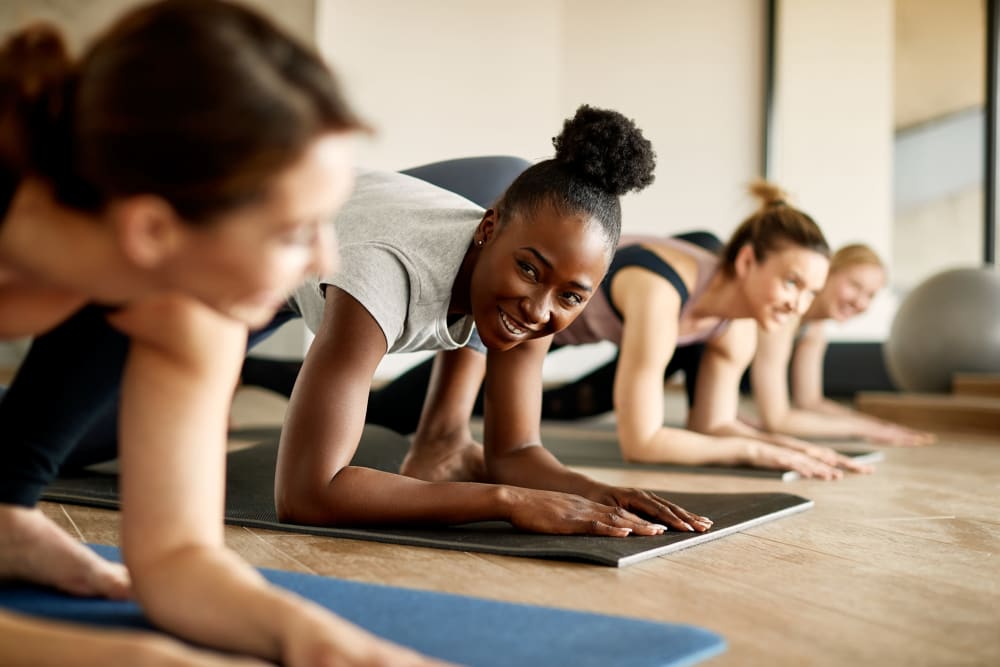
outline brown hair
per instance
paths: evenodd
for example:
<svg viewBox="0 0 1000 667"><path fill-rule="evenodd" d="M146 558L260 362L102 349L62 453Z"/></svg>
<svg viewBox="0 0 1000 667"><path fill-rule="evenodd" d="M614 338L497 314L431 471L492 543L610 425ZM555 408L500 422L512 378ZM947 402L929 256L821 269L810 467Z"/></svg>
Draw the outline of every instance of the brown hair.
<svg viewBox="0 0 1000 667"><path fill-rule="evenodd" d="M736 258L741 248L748 244L752 246L756 260L761 263L770 253L788 245L792 245L811 250L828 258L830 254L829 246L820 228L810 216L787 203L785 194L777 185L760 179L750 184L749 192L762 202L757 211L741 223L720 252L724 269L730 275L734 274Z"/></svg>
<svg viewBox="0 0 1000 667"><path fill-rule="evenodd" d="M830 273L856 265L874 265L885 271L885 265L875 251L865 244L856 243L843 246L834 253L831 259L829 269Z"/></svg>
<svg viewBox="0 0 1000 667"><path fill-rule="evenodd" d="M0 49L0 160L16 172L37 174L51 182L63 204L95 212L114 198L145 193L164 197L186 221L200 222L261 197L276 174L296 161L314 139L326 133L369 129L349 108L331 73L316 54L254 11L222 0L162 0L128 12L92 43L75 65L68 56L57 28L40 24L13 34Z"/></svg>

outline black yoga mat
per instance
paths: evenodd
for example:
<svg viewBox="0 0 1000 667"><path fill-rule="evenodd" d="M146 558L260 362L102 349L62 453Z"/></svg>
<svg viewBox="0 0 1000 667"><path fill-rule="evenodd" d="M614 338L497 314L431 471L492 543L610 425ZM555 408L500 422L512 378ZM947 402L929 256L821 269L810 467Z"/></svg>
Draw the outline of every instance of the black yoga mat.
<svg viewBox="0 0 1000 667"><path fill-rule="evenodd" d="M547 449L565 465L573 466L636 469L643 470L741 476L790 481L800 479L799 473L789 470L775 470L741 466L694 466L663 463L646 463L626 462L622 458L613 424L586 425L570 424L563 422L545 422L541 427L542 441ZM883 452L876 450L837 449L838 452L860 463L870 463L883 460Z"/></svg>
<svg viewBox="0 0 1000 667"><path fill-rule="evenodd" d="M572 466L635 469L641 470L739 476L790 481L801 479L800 473L790 470L778 470L758 468L747 466L708 465L696 466L665 463L645 463L627 462L622 459L615 432L615 424L604 422L592 424L548 421L542 423L541 430L542 441L547 449L565 465ZM229 432L231 437L246 440L277 439L280 435L280 428L271 426L237 428ZM875 463L885 459L880 450L842 448L837 446L836 451L860 463ZM481 439L482 426L476 422L473 427L473 435Z"/></svg>
<svg viewBox="0 0 1000 667"><path fill-rule="evenodd" d="M805 510L812 506L812 501L795 495L782 493L677 493L662 491L656 492L694 512L711 517L715 523L711 530L701 534L669 531L659 536L617 538L593 536L564 536L524 533L501 521L475 523L452 527L415 528L410 526L373 528L308 526L278 522L274 511L273 484L277 445L272 441L228 454L226 522L236 525L401 544L518 556L582 561L620 567L713 540L780 517ZM117 476L107 472L84 471L73 476L61 478L47 488L44 498L49 501L118 508ZM396 472L408 447L407 439L381 427L367 426L353 464Z"/></svg>

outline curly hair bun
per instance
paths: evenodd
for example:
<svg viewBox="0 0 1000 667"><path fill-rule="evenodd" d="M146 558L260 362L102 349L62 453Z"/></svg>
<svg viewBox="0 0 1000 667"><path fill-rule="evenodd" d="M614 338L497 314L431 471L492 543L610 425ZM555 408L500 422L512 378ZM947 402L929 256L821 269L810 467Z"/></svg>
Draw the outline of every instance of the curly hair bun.
<svg viewBox="0 0 1000 667"><path fill-rule="evenodd" d="M632 120L615 111L583 105L578 108L574 117L565 121L561 134L552 140L556 150L555 159L574 174L593 186L610 194L618 196L634 190L641 190L653 182L656 157L650 142Z"/></svg>

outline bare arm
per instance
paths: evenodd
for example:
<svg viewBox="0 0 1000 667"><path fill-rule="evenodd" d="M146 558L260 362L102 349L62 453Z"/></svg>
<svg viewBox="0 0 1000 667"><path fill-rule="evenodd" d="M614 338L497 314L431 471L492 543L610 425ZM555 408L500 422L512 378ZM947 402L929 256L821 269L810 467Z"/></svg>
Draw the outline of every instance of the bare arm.
<svg viewBox="0 0 1000 667"><path fill-rule="evenodd" d="M472 412L485 374L486 354L466 347L461 349L438 352L434 360L431 376L420 419L411 448L401 466L401 472L406 475L430 481L485 481L486 476L482 445L473 438L469 425Z"/></svg>
<svg viewBox="0 0 1000 667"><path fill-rule="evenodd" d="M883 444L902 446L913 446L930 444L936 439L932 434L908 428L863 414L826 398L823 391L823 366L827 345L827 340L820 326L812 326L805 331L794 351L791 367L793 405L784 421L773 427L765 420L769 430L805 437L856 437Z"/></svg>
<svg viewBox="0 0 1000 667"><path fill-rule="evenodd" d="M720 437L690 429L664 427L663 376L674 351L678 333L677 325L681 306L679 294L662 280L646 272L633 272L626 274L623 270L615 285L616 303L626 318L615 381L614 392L619 437L624 458L633 461L678 463L684 465L722 464L737 465L750 463L752 443L737 437Z"/></svg>
<svg viewBox="0 0 1000 667"><path fill-rule="evenodd" d="M431 441L439 439L472 439L469 424L475 402L486 372L486 354L464 347L458 349L438 352L435 359L428 391L415 437L417 441L424 440Z"/></svg>
<svg viewBox="0 0 1000 667"><path fill-rule="evenodd" d="M835 414L816 409L823 404L821 371L826 342L818 326L808 327L797 346L794 337L800 323L796 320L775 332L758 331L758 345L751 368L751 380L754 396L764 431L774 434L785 434L800 437L832 437L855 436L851 423L836 419ZM796 400L794 405L789 397L788 378L790 359L793 391Z"/></svg>
<svg viewBox="0 0 1000 667"><path fill-rule="evenodd" d="M498 484L447 482L427 482L400 475L348 465L362 433L366 395L375 368L386 348L384 336L373 318L356 300L333 287L328 287L324 320L305 361L289 405L279 453L276 488L279 515L286 520L315 524L406 523L451 524L493 519L506 520L525 530L553 533L592 533L624 536L633 530L652 534L663 530L627 513L617 514L618 526L600 520L617 511L617 507L596 503L581 496Z"/></svg>
<svg viewBox="0 0 1000 667"><path fill-rule="evenodd" d="M842 476L839 467L855 472L870 472L871 468L842 455L829 448L816 445L788 436L761 431L737 418L739 380L756 347L755 341L756 325L750 320L738 320L721 336L709 342L699 368L695 404L688 419L692 427L700 431L719 435L740 437L755 441L751 451L752 464L762 467L790 468L805 476L836 480Z"/></svg>
<svg viewBox="0 0 1000 667"><path fill-rule="evenodd" d="M489 354L486 386L485 437L487 469L492 478L500 482L525 487L553 490L578 495L618 509L615 522L627 514L628 520L634 520L636 511L675 529L704 531L711 525L711 521L645 491L610 486L568 469L541 445L540 430L542 383L542 362L551 341L546 338L527 342L506 352ZM630 528L641 534L650 534L643 522L633 524Z"/></svg>
<svg viewBox="0 0 1000 667"><path fill-rule="evenodd" d="M255 655L296 667L314 664L322 656L336 656L351 665L367 660L397 658L404 664L420 664L412 653L387 645L315 605L269 584L252 568L224 547L222 528L226 427L228 410L246 340L246 328L190 300L170 296L117 314L111 322L131 336L132 342L124 376L121 415L121 466L123 514L123 554L132 574L136 596L153 622L180 636L208 646Z"/></svg>
<svg viewBox="0 0 1000 667"><path fill-rule="evenodd" d="M29 665L36 667L88 667L95 665L141 664L151 667L263 667L265 662L198 651L164 636L146 632L100 629L26 617L0 612L0 645L3 649L3 657L8 664Z"/></svg>
<svg viewBox="0 0 1000 667"><path fill-rule="evenodd" d="M291 396L281 441L276 479L276 499L279 515L284 520L316 524L433 523L445 524L508 518L503 490L495 486L467 483L427 482L396 474L348 465L360 441L364 424L367 396L375 368L387 350L385 336L371 315L357 300L335 287L328 287L323 321L310 348Z"/></svg>

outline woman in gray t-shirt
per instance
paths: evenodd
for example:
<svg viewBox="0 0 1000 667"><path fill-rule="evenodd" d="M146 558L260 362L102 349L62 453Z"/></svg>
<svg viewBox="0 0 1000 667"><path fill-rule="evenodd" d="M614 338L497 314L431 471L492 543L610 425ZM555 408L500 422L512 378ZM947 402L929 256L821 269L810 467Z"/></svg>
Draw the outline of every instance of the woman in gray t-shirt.
<svg viewBox="0 0 1000 667"><path fill-rule="evenodd" d="M342 246L343 271L300 289L293 300L316 335L293 391L281 439L276 477L276 503L281 520L320 524L403 522L457 523L501 519L529 532L656 535L667 529L705 531L712 523L646 491L609 486L567 469L540 445L541 367L552 336L575 320L600 284L620 235L620 195L652 183L655 158L650 144L632 122L615 112L582 106L555 140L556 158L535 164L519 176L491 209L483 211L434 187L399 175L360 174L358 191L336 223ZM368 394L375 368L387 352L429 349L461 354L474 324L488 351L484 448L480 451L468 434L467 410L449 400L447 386L432 386L418 437L439 446L453 462L446 482L431 482L349 465L361 437Z"/></svg>

